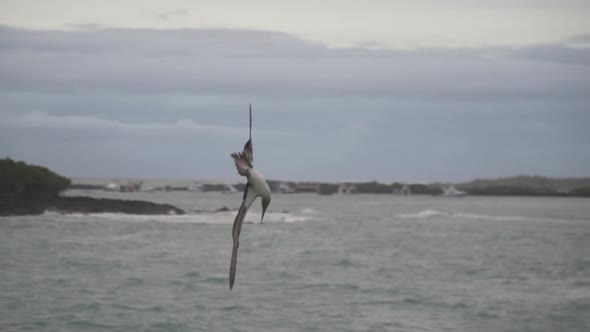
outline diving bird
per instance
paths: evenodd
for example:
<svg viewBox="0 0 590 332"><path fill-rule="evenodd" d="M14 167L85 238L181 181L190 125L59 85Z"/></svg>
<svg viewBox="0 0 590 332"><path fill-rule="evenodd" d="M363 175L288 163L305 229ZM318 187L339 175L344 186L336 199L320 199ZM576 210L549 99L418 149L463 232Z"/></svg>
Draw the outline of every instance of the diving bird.
<svg viewBox="0 0 590 332"><path fill-rule="evenodd" d="M229 275L229 283L230 291L233 287L235 279L237 260L237 256L239 245L239 238L244 220L248 210L257 197L261 197L262 205L262 210L261 223L271 200L271 191L263 175L253 168L253 152L251 132L252 128L252 109L250 104L249 112L250 114L250 122L249 139L245 144L242 152L236 152L231 154L237 169L238 174L247 178L247 182L243 194L243 200L234 221L232 232L233 240L233 245L232 252Z"/></svg>

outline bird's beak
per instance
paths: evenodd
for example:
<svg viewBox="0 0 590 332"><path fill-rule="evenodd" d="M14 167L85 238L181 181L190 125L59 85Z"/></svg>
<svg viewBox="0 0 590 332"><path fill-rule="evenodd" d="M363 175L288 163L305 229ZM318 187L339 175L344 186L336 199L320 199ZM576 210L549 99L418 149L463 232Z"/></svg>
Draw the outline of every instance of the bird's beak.
<svg viewBox="0 0 590 332"><path fill-rule="evenodd" d="M265 214L265 210L263 210L261 218L261 224L262 222Z"/></svg>

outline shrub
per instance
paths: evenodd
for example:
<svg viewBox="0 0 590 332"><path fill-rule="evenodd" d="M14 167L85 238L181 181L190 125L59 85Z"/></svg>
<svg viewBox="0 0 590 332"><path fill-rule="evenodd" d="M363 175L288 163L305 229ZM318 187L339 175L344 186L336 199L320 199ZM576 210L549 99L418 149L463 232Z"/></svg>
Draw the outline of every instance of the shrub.
<svg viewBox="0 0 590 332"><path fill-rule="evenodd" d="M29 165L21 161L17 162L9 158L0 160L0 195L5 196L24 198L39 197L55 197L62 191L68 188L71 183L70 179L57 174L45 167L33 165Z"/></svg>

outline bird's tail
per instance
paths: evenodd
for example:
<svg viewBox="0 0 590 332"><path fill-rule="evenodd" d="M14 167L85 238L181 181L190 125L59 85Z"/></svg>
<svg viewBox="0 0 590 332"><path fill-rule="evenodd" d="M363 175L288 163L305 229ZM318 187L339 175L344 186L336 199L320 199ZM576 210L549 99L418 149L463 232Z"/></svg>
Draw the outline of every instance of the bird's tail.
<svg viewBox="0 0 590 332"><path fill-rule="evenodd" d="M235 281L236 268L237 264L237 257L239 244L239 240L235 239L233 243L232 253L230 266L229 279L229 286L230 290L232 289Z"/></svg>
<svg viewBox="0 0 590 332"><path fill-rule="evenodd" d="M244 219L248 208L243 202L236 216L232 230L233 246L232 250L232 254L230 263L229 280L229 284L230 290L232 289L234 284L236 272L237 263L237 259L239 244L239 238Z"/></svg>

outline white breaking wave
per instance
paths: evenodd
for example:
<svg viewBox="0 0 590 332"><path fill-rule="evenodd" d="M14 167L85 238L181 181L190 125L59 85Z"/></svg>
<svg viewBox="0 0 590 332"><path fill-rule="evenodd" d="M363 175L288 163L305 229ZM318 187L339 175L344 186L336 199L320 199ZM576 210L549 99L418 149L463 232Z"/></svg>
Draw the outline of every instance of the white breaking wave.
<svg viewBox="0 0 590 332"><path fill-rule="evenodd" d="M440 216L447 216L451 215L447 212L442 212L434 210L427 209L416 213L409 213L397 214L396 216L400 218L426 218Z"/></svg>
<svg viewBox="0 0 590 332"><path fill-rule="evenodd" d="M396 217L404 219L425 219L437 217L438 218L451 218L474 219L486 220L509 221L573 221L573 219L540 218L529 217L521 216L496 216L492 215L478 214L459 212L447 212L428 209L419 212L413 213L406 213L396 214Z"/></svg>
<svg viewBox="0 0 590 332"><path fill-rule="evenodd" d="M520 221L533 220L537 220L539 219L525 217L523 216L501 216L483 215L467 213L457 213L456 216L461 218L476 219L489 219L503 221ZM543 219L546 220L548 219Z"/></svg>
<svg viewBox="0 0 590 332"><path fill-rule="evenodd" d="M153 222L176 223L224 224L233 224L237 211L233 211L213 213L205 213L176 215L172 214L168 215L138 215L118 213L94 213L86 214L78 213L66 214L50 211L46 211L43 216L52 217L59 217L60 220L70 220L91 219L134 222ZM278 223L283 222L288 223L309 221L312 216L296 215L289 213L272 213L266 212L263 223ZM250 212L246 215L245 223L249 223L260 224L261 213Z"/></svg>
<svg viewBox="0 0 590 332"><path fill-rule="evenodd" d="M284 222L288 223L295 222L301 222L310 220L312 218L311 216L297 215L290 213L283 212L281 213L271 213L267 212L264 217L263 223L272 222ZM245 223L260 223L261 213L252 212L248 212L245 219ZM234 220L234 218L237 212L232 214L231 224Z"/></svg>
<svg viewBox="0 0 590 332"><path fill-rule="evenodd" d="M303 208L301 211L301 213L306 214L318 214L320 213L316 210L312 208Z"/></svg>

